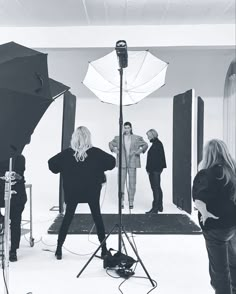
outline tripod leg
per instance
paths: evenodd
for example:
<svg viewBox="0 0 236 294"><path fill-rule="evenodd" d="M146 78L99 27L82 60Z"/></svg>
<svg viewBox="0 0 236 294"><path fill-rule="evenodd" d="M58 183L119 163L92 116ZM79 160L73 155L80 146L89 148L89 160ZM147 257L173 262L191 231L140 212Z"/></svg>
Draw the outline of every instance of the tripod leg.
<svg viewBox="0 0 236 294"><path fill-rule="evenodd" d="M122 235L121 234L121 238L122 248L123 248L126 255L128 255L127 251L124 240ZM122 230L123 232L123 227Z"/></svg>
<svg viewBox="0 0 236 294"><path fill-rule="evenodd" d="M139 256L137 251L133 244L130 240L129 237L124 229L123 228L123 233L124 233L127 239L135 254L138 260L142 266L142 267L146 274L153 287L155 286L155 285L147 270L144 265L140 257Z"/></svg>
<svg viewBox="0 0 236 294"><path fill-rule="evenodd" d="M89 259L82 269L81 270L77 275L76 277L79 278L82 273L88 265L90 262L94 257L99 250L103 245L114 230L118 225L116 223L112 229L101 243L98 248L97 248L93 254Z"/></svg>

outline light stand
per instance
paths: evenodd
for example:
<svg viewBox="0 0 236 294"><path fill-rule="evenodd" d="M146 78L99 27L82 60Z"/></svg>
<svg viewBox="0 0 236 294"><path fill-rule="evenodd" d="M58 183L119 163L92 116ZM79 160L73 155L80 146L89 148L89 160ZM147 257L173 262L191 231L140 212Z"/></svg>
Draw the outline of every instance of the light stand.
<svg viewBox="0 0 236 294"><path fill-rule="evenodd" d="M4 243L3 241L4 246L2 268L4 272L4 293L9 293L9 230L10 208L10 204L11 194L15 192L11 190L12 182L15 178L14 177L14 172L12 172L12 158L10 158L9 161L9 171L6 172L4 177L1 178L6 181L5 182L5 190L4 194L5 204L4 228Z"/></svg>
<svg viewBox="0 0 236 294"><path fill-rule="evenodd" d="M153 281L146 269L140 257L139 256L137 251L133 244L130 240L129 237L122 224L122 193L121 189L122 169L122 161L123 127L123 107L122 109L123 101L123 95L122 97L123 91L123 68L128 67L128 55L126 42L122 40L116 43L116 50L119 62L120 67L118 70L120 74L120 99L119 116L120 114L119 121L119 151L118 174L118 194L119 206L118 208L119 220L118 224L115 224L111 231L110 231L106 237L87 262L79 273L78 272L77 278L79 277L96 254L114 230L117 228L118 232L118 251L115 256L121 259L123 255L122 252L122 243L124 243L122 236L122 232L125 235L131 247L137 258L137 262L140 262L145 272L153 287L155 286Z"/></svg>

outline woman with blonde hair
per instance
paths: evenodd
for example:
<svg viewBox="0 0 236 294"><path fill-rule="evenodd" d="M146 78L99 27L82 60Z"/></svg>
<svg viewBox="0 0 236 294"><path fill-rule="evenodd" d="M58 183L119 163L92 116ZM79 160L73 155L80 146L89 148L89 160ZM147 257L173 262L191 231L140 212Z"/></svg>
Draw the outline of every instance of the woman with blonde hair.
<svg viewBox="0 0 236 294"><path fill-rule="evenodd" d="M215 290L215 294L236 294L236 165L235 161L230 154L226 145L223 141L216 139L212 139L205 145L202 162L200 164L200 170L197 174L194 180L192 193L196 208L198 209L199 222L202 229L209 260L209 271L211 280L211 284Z"/></svg>
<svg viewBox="0 0 236 294"><path fill-rule="evenodd" d="M73 132L71 140L71 147L64 150L48 160L49 168L53 173L61 173L63 181L64 195L66 206L65 214L59 232L56 252L55 254L57 259L62 259L62 247L67 235L69 227L71 223L78 203L88 203L97 231L99 241L102 242L105 238L105 231L100 209L99 201L101 188L104 181L104 171L111 170L115 167L115 158L111 155L96 147L92 147L90 131L85 126L80 126ZM108 253L105 242L102 247L102 258Z"/></svg>
<svg viewBox="0 0 236 294"><path fill-rule="evenodd" d="M161 187L161 176L163 169L167 167L166 162L164 148L162 142L159 140L157 131L155 129L151 129L146 132L146 134L148 139L151 143L152 144L148 151L147 158L146 167L146 171L147 171L150 183L153 194L152 208L148 211L145 213L150 214L156 214L159 212L163 212L163 193Z"/></svg>

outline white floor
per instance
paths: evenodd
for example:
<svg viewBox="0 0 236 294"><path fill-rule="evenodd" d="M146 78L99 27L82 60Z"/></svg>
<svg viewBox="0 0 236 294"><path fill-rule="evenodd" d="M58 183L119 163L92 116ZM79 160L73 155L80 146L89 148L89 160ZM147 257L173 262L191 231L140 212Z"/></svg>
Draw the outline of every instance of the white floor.
<svg viewBox="0 0 236 294"><path fill-rule="evenodd" d="M68 235L65 244L63 252L63 259L59 261L55 259L54 253L56 246L57 235L47 235L47 230L59 212L49 211L50 207L44 202L41 209L34 204L33 217L33 236L35 240L34 246L30 248L29 239L29 233L22 236L20 249L18 251L18 262L9 264L9 294L25 294L29 293L38 294L49 294L53 293L60 294L75 294L79 293L86 294L98 293L107 294L112 294L121 293L118 288L124 279L118 277L114 271L108 272L116 278L110 277L103 268L103 261L95 256L79 278L76 277L98 245L97 239L96 235ZM157 283L157 288L150 293L170 294L172 293L179 294L214 294L209 284L208 267L208 263L204 241L202 235L135 235L134 237L138 252L149 274ZM151 290L152 286L140 263L135 270L135 276L127 280L121 287L124 294L144 294ZM108 240L108 247L118 249L118 235L111 235ZM5 293L3 281L3 277L1 274L0 283L0 293ZM127 243L128 254L135 258L132 250ZM165 206L165 212L175 212L171 207ZM28 205L24 213L24 218L28 219ZM29 224L25 224L22 228L29 228Z"/></svg>

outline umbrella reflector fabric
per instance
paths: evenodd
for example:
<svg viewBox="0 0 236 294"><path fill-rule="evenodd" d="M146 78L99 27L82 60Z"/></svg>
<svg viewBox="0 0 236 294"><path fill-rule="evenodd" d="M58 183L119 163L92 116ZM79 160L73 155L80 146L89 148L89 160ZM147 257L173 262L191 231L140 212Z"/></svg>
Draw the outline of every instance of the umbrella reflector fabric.
<svg viewBox="0 0 236 294"><path fill-rule="evenodd" d="M12 157L16 154L20 154L26 144L30 141L30 137L38 123L50 104L53 100L45 97L33 96L32 94L20 93L12 90L0 88L0 107L1 111L0 122L0 130L1 146L0 161L4 160L8 158Z"/></svg>
<svg viewBox="0 0 236 294"><path fill-rule="evenodd" d="M21 153L25 145L30 141L30 137L44 113L52 101L70 88L56 81L49 79L48 75L47 54L36 51L13 42L0 45L0 137L1 141L0 148L0 161L9 159L9 158Z"/></svg>
<svg viewBox="0 0 236 294"><path fill-rule="evenodd" d="M167 63L157 58L148 51L128 51L128 67L123 69L123 105L129 105L137 103L144 98L165 84L165 78L168 65ZM115 50L101 58L89 63L88 71L84 79L83 84L89 88L101 101L108 103L119 105L120 103L120 83L119 64Z"/></svg>

